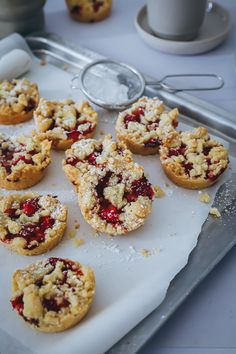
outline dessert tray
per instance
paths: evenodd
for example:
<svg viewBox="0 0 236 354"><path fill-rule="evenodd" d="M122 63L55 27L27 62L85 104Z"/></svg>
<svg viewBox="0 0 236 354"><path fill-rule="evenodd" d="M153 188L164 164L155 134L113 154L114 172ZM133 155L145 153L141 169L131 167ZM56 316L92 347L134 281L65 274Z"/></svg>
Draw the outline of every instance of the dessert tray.
<svg viewBox="0 0 236 354"><path fill-rule="evenodd" d="M112 237L94 232L84 220L77 204L75 193L62 171L61 163L65 153L53 151L52 162L44 179L29 190L40 193L56 195L69 209L67 232L59 246L43 256L27 257L11 253L3 247L0 248L0 262L2 270L0 280L1 293L0 304L1 321L0 326L0 354L37 353L43 354L64 353L99 354L104 352L129 354L137 352L150 337L171 315L189 294L226 254L236 242L236 125L233 121L233 115L185 93L172 94L163 90L147 89L145 93L148 97L158 96L170 107L178 107L180 111L180 129L190 130L193 126L206 126L211 134L217 136L230 151L230 168L216 185L207 190L221 214L220 218L214 218L208 215L211 205L200 203L198 191L185 190L172 184L162 172L157 156L134 156L135 161L143 165L151 182L160 186L166 194L164 198L154 200L153 212L144 226L129 235ZM10 278L14 270L43 259L48 256L67 257L93 267L96 279L96 293L95 300L87 317L77 326L65 332L57 334L49 334L39 333L26 326L11 309L9 302L10 294ZM35 57L33 67L26 77L38 83L41 96L50 99L72 98L76 100L85 99L80 91L71 89L71 78L90 62L102 58L102 56L64 41L54 35L41 34L27 38L27 42ZM117 113L96 108L99 116L96 138L102 138L105 133L111 133L115 139L115 124ZM31 132L34 127L33 120L17 126L0 127L2 131L10 135ZM1 190L1 196L10 192ZM85 243L78 247L81 239Z"/></svg>

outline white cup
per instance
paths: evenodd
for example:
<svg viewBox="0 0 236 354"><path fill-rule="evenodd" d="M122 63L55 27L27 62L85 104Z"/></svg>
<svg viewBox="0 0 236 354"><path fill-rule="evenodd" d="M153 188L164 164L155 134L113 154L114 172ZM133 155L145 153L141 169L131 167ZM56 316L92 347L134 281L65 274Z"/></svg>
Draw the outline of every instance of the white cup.
<svg viewBox="0 0 236 354"><path fill-rule="evenodd" d="M207 0L147 0L147 8L148 22L151 29L156 35L160 37L165 39L186 41L194 39L197 35L200 28L204 20L205 14L206 12Z"/></svg>

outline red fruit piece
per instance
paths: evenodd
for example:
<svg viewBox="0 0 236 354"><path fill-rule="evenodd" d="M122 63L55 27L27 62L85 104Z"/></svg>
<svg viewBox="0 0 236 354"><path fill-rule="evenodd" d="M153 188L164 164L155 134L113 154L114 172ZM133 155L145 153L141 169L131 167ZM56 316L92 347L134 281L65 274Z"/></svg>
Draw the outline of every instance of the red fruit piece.
<svg viewBox="0 0 236 354"><path fill-rule="evenodd" d="M106 188L110 178L112 174L112 173L110 170L99 182L97 186L96 185L95 189L97 193L98 197L103 197L103 192L105 188Z"/></svg>
<svg viewBox="0 0 236 354"><path fill-rule="evenodd" d="M20 156L16 159L16 160L12 162L12 166L13 165L15 166L19 161L23 161L27 164L33 164L33 162L32 158L26 158L26 157L22 155Z"/></svg>
<svg viewBox="0 0 236 354"><path fill-rule="evenodd" d="M14 219L19 217L19 215L16 215L16 213L17 209L11 208L6 209L4 212L4 213L8 215L10 218Z"/></svg>
<svg viewBox="0 0 236 354"><path fill-rule="evenodd" d="M118 210L115 206L110 203L104 203L104 205L101 205L100 209L99 214L102 219L108 221L106 222L110 223L114 224L119 223L119 214Z"/></svg>
<svg viewBox="0 0 236 354"><path fill-rule="evenodd" d="M182 155L184 156L186 151L186 146L185 144L181 144L181 146L177 148L170 148L169 151L168 155L169 157L173 156L177 156Z"/></svg>
<svg viewBox="0 0 236 354"><path fill-rule="evenodd" d="M147 147L156 147L160 145L159 139L157 138L153 138L148 141L144 143L144 146Z"/></svg>
<svg viewBox="0 0 236 354"><path fill-rule="evenodd" d="M95 1L94 0L93 5L94 12L98 12L101 6L103 6L103 1Z"/></svg>
<svg viewBox="0 0 236 354"><path fill-rule="evenodd" d="M189 162L190 163L185 163L184 166L185 172L188 176L189 175L191 170L192 170L193 166L193 164Z"/></svg>
<svg viewBox="0 0 236 354"><path fill-rule="evenodd" d="M15 299L11 300L11 302L13 309L17 311L20 315L21 314L23 313L24 305L23 299L23 295L19 295L21 296L17 296Z"/></svg>
<svg viewBox="0 0 236 354"><path fill-rule="evenodd" d="M153 199L154 195L153 188L152 190L151 184L150 184L145 176L144 175L141 179L133 181L131 187L131 191L125 195L128 202L133 202L137 200L138 198L138 196L146 196L150 199Z"/></svg>
<svg viewBox="0 0 236 354"><path fill-rule="evenodd" d="M36 199L31 199L27 200L23 203L22 203L21 207L24 213L28 216L32 216L39 208L38 202L38 198L34 198Z"/></svg>
<svg viewBox="0 0 236 354"><path fill-rule="evenodd" d="M203 153L205 156L209 155L210 150L211 152L212 147L204 147L203 149Z"/></svg>
<svg viewBox="0 0 236 354"><path fill-rule="evenodd" d="M72 139L74 141L78 141L81 136L82 135L80 131L76 130L71 130L73 131L67 132L67 135L68 139Z"/></svg>
<svg viewBox="0 0 236 354"><path fill-rule="evenodd" d="M71 304L70 303L66 298L54 298L48 299L44 298L43 301L43 305L48 311L52 311L56 312L60 311L61 308L67 307Z"/></svg>
<svg viewBox="0 0 236 354"><path fill-rule="evenodd" d="M65 274L68 270L71 270L77 273L78 276L82 276L83 274L82 270L76 267L77 266L73 263L75 262L70 261L60 258L55 257L51 257L48 259L48 263L49 263L55 268L57 262L59 261L63 263L64 265L63 273L65 270Z"/></svg>
<svg viewBox="0 0 236 354"><path fill-rule="evenodd" d="M40 219L39 223L40 227L40 229L44 231L49 228L52 228L53 224L54 226L55 220L49 216L42 216Z"/></svg>
<svg viewBox="0 0 236 354"><path fill-rule="evenodd" d="M100 154L100 152L96 151L92 153L87 157L88 162L92 165L96 165L96 159Z"/></svg>
<svg viewBox="0 0 236 354"><path fill-rule="evenodd" d="M74 166L79 162L79 159L77 157L73 156L72 157L68 157L66 160L66 163L71 165Z"/></svg>
<svg viewBox="0 0 236 354"><path fill-rule="evenodd" d="M138 108L134 111L133 112L132 114L127 114L124 118L125 127L127 128L128 127L128 123L131 122L136 122L140 123L140 116L143 115L144 115L144 109L140 107Z"/></svg>

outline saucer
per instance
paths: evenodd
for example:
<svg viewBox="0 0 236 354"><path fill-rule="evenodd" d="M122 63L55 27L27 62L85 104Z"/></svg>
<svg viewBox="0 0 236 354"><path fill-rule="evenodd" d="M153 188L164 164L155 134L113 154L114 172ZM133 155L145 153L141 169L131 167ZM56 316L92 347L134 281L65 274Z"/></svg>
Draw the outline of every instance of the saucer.
<svg viewBox="0 0 236 354"><path fill-rule="evenodd" d="M191 41L174 41L160 38L153 33L148 24L147 17L147 10L146 6L142 7L138 13L135 20L135 25L138 33L145 42L153 48L166 53L182 55L190 55L202 53L212 50L214 48L224 41L230 31L231 25L231 21L229 12L218 4L214 3L211 11L206 13L205 19L197 37Z"/></svg>

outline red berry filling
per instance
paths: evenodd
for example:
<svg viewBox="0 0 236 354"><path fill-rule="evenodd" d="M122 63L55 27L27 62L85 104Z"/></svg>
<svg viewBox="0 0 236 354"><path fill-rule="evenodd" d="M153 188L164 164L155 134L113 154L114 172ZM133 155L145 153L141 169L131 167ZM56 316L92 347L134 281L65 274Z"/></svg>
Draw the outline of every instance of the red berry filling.
<svg viewBox="0 0 236 354"><path fill-rule="evenodd" d="M142 116L146 113L144 113L144 109L140 107L139 107L130 114L128 114L124 117L124 121L126 129L128 128L128 123L131 122L136 122L140 123L140 116Z"/></svg>
<svg viewBox="0 0 236 354"><path fill-rule="evenodd" d="M23 295L19 295L21 296L17 296L15 299L11 300L11 302L13 309L17 311L20 315L22 315L24 307L23 299Z"/></svg>
<svg viewBox="0 0 236 354"><path fill-rule="evenodd" d="M70 164L70 165L74 166L80 161L77 157L73 156L69 157L66 159L66 164Z"/></svg>
<svg viewBox="0 0 236 354"><path fill-rule="evenodd" d="M33 98L29 98L27 106L24 108L25 112L29 112L31 111L36 107L36 103Z"/></svg>
<svg viewBox="0 0 236 354"><path fill-rule="evenodd" d="M54 298L48 299L44 298L43 301L43 306L49 311L59 312L61 309L62 308L68 307L70 304L70 302L65 298L59 297Z"/></svg>
<svg viewBox="0 0 236 354"><path fill-rule="evenodd" d="M103 1L99 1L93 0L93 6L94 12L98 12L101 6L103 6Z"/></svg>
<svg viewBox="0 0 236 354"><path fill-rule="evenodd" d="M102 198L103 196L104 189L107 187L109 180L112 174L112 173L110 170L100 181L95 188L96 191L99 198Z"/></svg>
<svg viewBox="0 0 236 354"><path fill-rule="evenodd" d="M50 257L46 265L49 263L51 265L55 268L57 262L62 262L64 266L63 271L65 273L69 270L73 271L74 272L79 276L82 276L83 274L82 270L76 266L74 262L60 258L56 257Z"/></svg>
<svg viewBox="0 0 236 354"><path fill-rule="evenodd" d="M100 152L96 151L92 153L87 157L87 159L89 163L89 164L94 165L96 165L96 159L100 154Z"/></svg>
<svg viewBox="0 0 236 354"><path fill-rule="evenodd" d="M187 163L184 163L184 169L186 174L189 175L190 175L190 171L192 170L193 166L193 164L189 162L185 162Z"/></svg>
<svg viewBox="0 0 236 354"><path fill-rule="evenodd" d="M5 210L4 213L8 215L7 216L13 219L15 219L19 217L20 216L16 214L17 209L13 208L9 208Z"/></svg>
<svg viewBox="0 0 236 354"><path fill-rule="evenodd" d="M146 196L150 199L152 200L154 196L154 192L150 184L145 176L144 175L141 179L133 181L131 187L131 191L127 193L125 195L128 202L133 202L137 200L139 196Z"/></svg>
<svg viewBox="0 0 236 354"><path fill-rule="evenodd" d="M143 146L148 147L154 147L152 148L159 146L160 144L160 142L158 138L153 138L151 139L143 144L145 145Z"/></svg>
<svg viewBox="0 0 236 354"><path fill-rule="evenodd" d="M21 296L17 296L15 299L11 300L12 308L18 312L20 316L22 316L25 320L26 321L37 326L38 324L38 320L32 318L30 319L23 315L24 304L23 299L23 295L19 295Z"/></svg>
<svg viewBox="0 0 236 354"><path fill-rule="evenodd" d="M40 218L39 223L28 223L22 226L21 231L17 234L12 234L9 231L4 240L4 242L8 243L12 240L17 237L21 237L25 239L26 240L26 244L25 249L27 249L31 250L37 247L37 245L38 244L43 242L45 241L45 232L48 228L52 228L54 224L55 220L48 216L45 216ZM34 241L38 241L37 242L37 244L33 244L30 244Z"/></svg>
<svg viewBox="0 0 236 354"><path fill-rule="evenodd" d="M39 198L34 198L36 199L32 199L26 200L23 204L22 202L21 209L23 210L24 214L26 214L28 216L32 216L36 211L40 208L38 204L38 202Z"/></svg>
<svg viewBox="0 0 236 354"><path fill-rule="evenodd" d="M23 155L17 156L15 159L14 154L17 153L22 152L26 152L24 148L24 145L21 144L21 147L13 149L2 149L2 155L0 155L0 164L6 169L7 173L11 173L12 171L12 166L14 166L18 164L18 162L22 161L27 164L32 164L34 163L32 159L32 157L28 158L25 156ZM27 151L27 154L33 155L37 153L36 149L31 151Z"/></svg>
<svg viewBox="0 0 236 354"><path fill-rule="evenodd" d="M93 128L91 123L88 121L83 121L85 122L80 122L76 127L76 128L70 131L66 132L68 139L72 139L73 141L77 141L81 139L81 137L86 135L92 132ZM79 130L79 126L87 123L89 123L89 127L86 130L82 131Z"/></svg>
<svg viewBox="0 0 236 354"><path fill-rule="evenodd" d="M181 146L177 148L170 148L169 150L168 157L175 156L183 155L184 157L186 150L186 146L185 144L181 144Z"/></svg>
<svg viewBox="0 0 236 354"><path fill-rule="evenodd" d="M110 203L105 200L104 201L100 206L99 214L102 219L107 221L109 223L115 224L119 223L119 217L120 213L116 207Z"/></svg>
<svg viewBox="0 0 236 354"><path fill-rule="evenodd" d="M203 154L206 156L208 156L210 151L211 151L212 147L204 147L203 150Z"/></svg>

